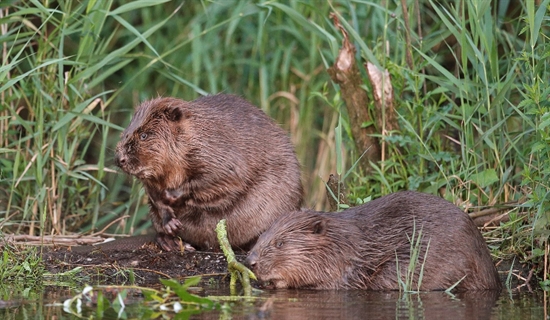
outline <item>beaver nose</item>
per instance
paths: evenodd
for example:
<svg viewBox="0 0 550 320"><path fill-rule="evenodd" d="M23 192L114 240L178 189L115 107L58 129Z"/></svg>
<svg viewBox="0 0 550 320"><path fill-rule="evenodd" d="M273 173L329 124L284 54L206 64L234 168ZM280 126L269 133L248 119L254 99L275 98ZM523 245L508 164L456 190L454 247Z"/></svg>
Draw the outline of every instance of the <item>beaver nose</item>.
<svg viewBox="0 0 550 320"><path fill-rule="evenodd" d="M115 164L119 167L123 167L121 166L125 165L128 160L128 157L125 155L119 154L121 153L116 153L115 156Z"/></svg>
<svg viewBox="0 0 550 320"><path fill-rule="evenodd" d="M255 252L251 252L248 256L245 261L245 265L250 268L252 269L256 266L258 257L257 258L257 254Z"/></svg>

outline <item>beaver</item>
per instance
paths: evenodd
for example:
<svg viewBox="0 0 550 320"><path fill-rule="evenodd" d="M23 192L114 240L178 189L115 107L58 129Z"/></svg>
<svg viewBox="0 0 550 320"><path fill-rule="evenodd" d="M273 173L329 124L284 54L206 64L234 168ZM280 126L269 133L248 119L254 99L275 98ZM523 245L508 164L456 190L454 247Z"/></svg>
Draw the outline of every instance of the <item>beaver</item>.
<svg viewBox="0 0 550 320"><path fill-rule="evenodd" d="M300 166L288 134L260 109L243 99L234 95L218 94L187 101L169 97L161 97L146 101L138 106L128 127L123 131L115 153L115 163L126 173L134 176L142 182L149 199L150 213L158 244L166 251L178 250L180 239L198 249L207 250L218 246L214 228L220 219L226 219L229 242L236 249L248 250L258 237L279 216L300 208L303 200Z"/></svg>
<svg viewBox="0 0 550 320"><path fill-rule="evenodd" d="M455 291L470 290L499 289L501 285L498 274L485 241L469 216L453 204L437 196L410 191L403 191L388 195L338 213L329 213L304 210L281 216L266 232L261 235L245 261L260 280L269 282L277 288L349 289L400 290L400 282L404 283L410 261L414 272L409 274L413 290L446 290L456 284ZM417 256L416 265L411 256Z"/></svg>

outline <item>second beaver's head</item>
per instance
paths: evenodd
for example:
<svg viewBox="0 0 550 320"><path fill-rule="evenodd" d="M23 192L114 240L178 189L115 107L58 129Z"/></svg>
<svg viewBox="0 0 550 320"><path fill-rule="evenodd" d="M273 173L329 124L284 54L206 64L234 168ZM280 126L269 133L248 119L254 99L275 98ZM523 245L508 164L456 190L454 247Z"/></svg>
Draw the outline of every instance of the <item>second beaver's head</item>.
<svg viewBox="0 0 550 320"><path fill-rule="evenodd" d="M277 288L339 288L345 285L347 273L351 271L360 256L357 250L357 245L353 242L359 242L359 230L352 225L348 225L331 214L324 214L311 211L297 211L280 217L268 230L261 235L247 257L246 262L260 280L270 282Z"/></svg>
<svg viewBox="0 0 550 320"><path fill-rule="evenodd" d="M120 142L116 145L115 164L128 174L135 176L144 182L154 183L161 180L167 182L167 187L177 187L185 176L200 169L195 156L198 147L193 144L193 127L192 123L193 113L188 102L173 98L157 98L143 102L138 106L128 127L122 132Z"/></svg>

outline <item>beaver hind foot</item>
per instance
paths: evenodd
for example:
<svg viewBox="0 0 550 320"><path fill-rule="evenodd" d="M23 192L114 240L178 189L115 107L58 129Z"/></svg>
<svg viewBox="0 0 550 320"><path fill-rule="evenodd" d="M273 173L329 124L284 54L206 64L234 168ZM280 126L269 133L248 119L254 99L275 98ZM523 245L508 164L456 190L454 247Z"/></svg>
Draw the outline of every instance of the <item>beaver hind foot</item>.
<svg viewBox="0 0 550 320"><path fill-rule="evenodd" d="M164 251L171 252L186 252L184 251L190 252L197 251L194 247L187 243L181 240L181 238L173 236L168 234L162 233L157 233L155 239L157 243Z"/></svg>

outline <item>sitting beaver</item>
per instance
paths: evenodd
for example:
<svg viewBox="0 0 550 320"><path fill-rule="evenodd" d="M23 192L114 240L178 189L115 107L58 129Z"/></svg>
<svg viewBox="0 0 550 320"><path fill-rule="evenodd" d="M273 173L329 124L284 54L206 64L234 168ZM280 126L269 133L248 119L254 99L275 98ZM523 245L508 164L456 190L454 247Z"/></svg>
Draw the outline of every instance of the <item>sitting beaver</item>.
<svg viewBox="0 0 550 320"><path fill-rule="evenodd" d="M259 239L244 263L250 266L260 280L269 281L277 288L351 289L400 290L398 279L404 282L415 242L421 237L420 249L410 290L445 290L456 284L455 290L474 290L497 289L502 285L483 237L467 214L451 203L439 197L411 191L405 191L388 195L359 206L337 213L324 213L305 210L281 216Z"/></svg>
<svg viewBox="0 0 550 320"><path fill-rule="evenodd" d="M128 127L121 135L121 139L116 148L115 163L126 173L137 177L143 184L149 198L150 214L157 235L156 240L164 250L170 251L179 249L179 238L198 249L211 249L218 246L214 227L220 219L226 219L230 244L237 249L249 249L255 242L258 236L270 226L277 217L300 208L303 197L300 167L288 135L258 108L243 99L232 95L220 94L201 98L190 102L172 98L157 98L142 103L137 109Z"/></svg>

